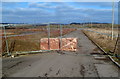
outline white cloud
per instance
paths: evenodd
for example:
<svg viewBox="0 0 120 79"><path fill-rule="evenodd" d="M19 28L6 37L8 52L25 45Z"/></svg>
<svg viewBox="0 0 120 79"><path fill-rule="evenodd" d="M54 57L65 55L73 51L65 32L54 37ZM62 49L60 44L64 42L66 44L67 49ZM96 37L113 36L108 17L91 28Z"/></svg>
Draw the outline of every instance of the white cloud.
<svg viewBox="0 0 120 79"><path fill-rule="evenodd" d="M31 2L33 3L29 3L29 7L40 8L49 8L53 9L57 7L56 6L52 6L48 3L41 3Z"/></svg>
<svg viewBox="0 0 120 79"><path fill-rule="evenodd" d="M24 8L17 8L13 9L8 8L8 9L4 7L3 12L3 22L26 22L31 23L34 19L37 22L52 22L50 21L59 22L66 22L71 21L71 22L75 21L80 22L84 17L85 19L87 15L87 20L88 18L92 18L93 21L110 22L111 22L111 15L112 17L111 13L112 13L111 9L101 9L87 8L89 7L82 8L74 7L74 6L63 3L57 3L57 5L53 5L52 3L52 5L49 3L42 3L30 2L29 5L30 6L32 7ZM49 13L49 9L51 11L51 9L49 8L53 8L54 12L50 12ZM43 9L46 8L48 9Z"/></svg>
<svg viewBox="0 0 120 79"><path fill-rule="evenodd" d="M2 2L113 2L113 0L2 0ZM120 0L114 0L115 2L119 2Z"/></svg>

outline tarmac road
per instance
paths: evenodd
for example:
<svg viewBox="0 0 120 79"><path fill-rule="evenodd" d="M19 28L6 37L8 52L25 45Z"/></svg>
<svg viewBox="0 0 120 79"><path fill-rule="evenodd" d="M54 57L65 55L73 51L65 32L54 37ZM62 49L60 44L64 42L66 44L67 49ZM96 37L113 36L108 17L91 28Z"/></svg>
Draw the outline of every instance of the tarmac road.
<svg viewBox="0 0 120 79"><path fill-rule="evenodd" d="M96 60L93 55L89 54L93 52L94 52L97 47L80 31L82 30L76 30L78 31L71 32L71 33L64 36L65 37L73 37L78 38L78 51L76 52L67 52L63 51L64 54L61 54L57 51L53 51L48 53L44 53L31 55L22 56L14 58L3 58L3 76L6 77L118 77L118 69L116 65L115 65L107 58L104 60ZM98 52L102 52L99 50L95 51Z"/></svg>

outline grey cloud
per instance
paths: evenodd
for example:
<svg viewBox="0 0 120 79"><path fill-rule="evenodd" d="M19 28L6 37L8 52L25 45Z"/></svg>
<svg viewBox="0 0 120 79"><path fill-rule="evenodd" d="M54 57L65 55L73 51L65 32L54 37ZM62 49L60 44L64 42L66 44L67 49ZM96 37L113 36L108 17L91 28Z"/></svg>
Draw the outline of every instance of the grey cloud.
<svg viewBox="0 0 120 79"><path fill-rule="evenodd" d="M45 3L40 5L39 3L35 4L37 3L32 3L28 5L31 7L27 8L22 8L10 9L4 8L2 12L3 14L3 21L6 22L23 22L28 23L26 22L31 23L36 22L36 23L55 22L64 22L62 23L69 22L74 22L72 21L80 22L85 20L86 18L86 21L90 21L90 20L94 21L107 22L111 22L112 14L112 13L111 9L96 9L90 8L92 9L84 8L77 8L70 5L68 5L64 3L56 3L56 5L51 6L51 3ZM49 12L49 10L51 11L52 8L54 11L55 12ZM115 9L115 14L117 15L117 11ZM115 18L116 22L117 20L117 16ZM94 4L90 4L89 2L89 6ZM104 4L100 4L98 5L102 5ZM97 4L96 5L97 7ZM49 6L46 6L47 5Z"/></svg>

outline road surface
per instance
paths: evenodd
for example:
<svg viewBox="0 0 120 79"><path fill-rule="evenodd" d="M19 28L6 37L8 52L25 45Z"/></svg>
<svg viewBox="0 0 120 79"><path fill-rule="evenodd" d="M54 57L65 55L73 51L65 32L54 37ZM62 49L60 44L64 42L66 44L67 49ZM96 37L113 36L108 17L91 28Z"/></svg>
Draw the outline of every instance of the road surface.
<svg viewBox="0 0 120 79"><path fill-rule="evenodd" d="M99 59L94 59L96 58L94 57L98 55L91 55L90 53L95 52L101 52L81 31L82 30L77 30L75 31L63 36L64 37L73 37L78 38L78 51L76 52L67 52L63 51L64 54L60 54L59 51L55 51L38 54L22 56L14 58L3 58L3 76L6 77L118 77L118 70L117 66L112 63L114 62L112 62L107 58L103 60ZM96 49L98 50L95 50Z"/></svg>

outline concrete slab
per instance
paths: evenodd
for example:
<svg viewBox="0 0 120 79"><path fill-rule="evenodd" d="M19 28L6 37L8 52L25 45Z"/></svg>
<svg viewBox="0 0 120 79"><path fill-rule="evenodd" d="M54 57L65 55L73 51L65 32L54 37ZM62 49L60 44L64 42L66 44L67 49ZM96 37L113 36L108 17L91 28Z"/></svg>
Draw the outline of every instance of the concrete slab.
<svg viewBox="0 0 120 79"><path fill-rule="evenodd" d="M118 70L114 65L106 64L95 64L96 67L99 75L101 77L118 77Z"/></svg>

